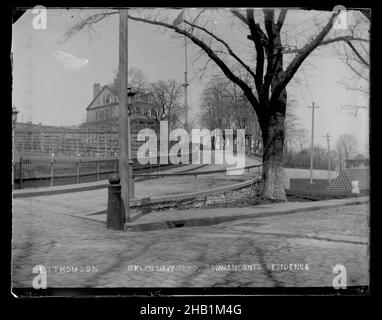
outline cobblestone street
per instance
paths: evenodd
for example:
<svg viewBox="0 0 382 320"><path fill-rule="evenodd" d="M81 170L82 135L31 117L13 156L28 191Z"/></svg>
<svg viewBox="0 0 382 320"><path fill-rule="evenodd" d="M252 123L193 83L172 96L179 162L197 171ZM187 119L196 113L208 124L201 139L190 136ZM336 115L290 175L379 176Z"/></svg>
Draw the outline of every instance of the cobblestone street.
<svg viewBox="0 0 382 320"><path fill-rule="evenodd" d="M334 275L331 268L337 264L343 264L347 268L348 285L368 285L368 205L360 205L286 215L235 221L212 226L194 227L143 232L120 232L107 230L103 223L81 219L68 215L58 206L41 206L35 197L33 202L29 199L17 200L14 205L13 222L13 250L12 279L14 287L32 287L32 270L35 265L44 265L47 269L47 287L226 287L321 286L331 286ZM279 264L302 264L291 268L298 270L281 271Z"/></svg>

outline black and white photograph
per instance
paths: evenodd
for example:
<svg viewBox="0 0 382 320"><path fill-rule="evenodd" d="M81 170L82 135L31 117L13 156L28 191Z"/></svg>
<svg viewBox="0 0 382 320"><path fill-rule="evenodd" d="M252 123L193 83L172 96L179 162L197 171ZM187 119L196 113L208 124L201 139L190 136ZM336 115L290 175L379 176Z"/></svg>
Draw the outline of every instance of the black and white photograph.
<svg viewBox="0 0 382 320"><path fill-rule="evenodd" d="M144 295L152 295L148 289L167 294L226 293L277 293L278 289L331 294L367 295L370 291L370 67L371 9L334 5L330 8L266 7L55 7L41 6L13 8L10 61L12 76L12 186L11 292L15 297L60 295L61 288L80 296L92 296L92 291L114 295L138 292ZM198 314L241 314L240 305L227 305L197 309ZM141 315L164 315L172 319L179 310L149 307L138 310ZM195 312L186 308L184 314Z"/></svg>

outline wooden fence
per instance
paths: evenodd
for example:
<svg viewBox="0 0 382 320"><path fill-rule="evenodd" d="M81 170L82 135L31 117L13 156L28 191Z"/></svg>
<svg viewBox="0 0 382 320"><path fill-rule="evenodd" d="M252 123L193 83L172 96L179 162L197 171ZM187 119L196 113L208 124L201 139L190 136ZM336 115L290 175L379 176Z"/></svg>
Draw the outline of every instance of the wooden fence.
<svg viewBox="0 0 382 320"><path fill-rule="evenodd" d="M88 160L78 159L77 161L69 160L57 160L53 158L52 160L33 160L21 158L21 160L13 163L14 177L14 188L17 189L34 186L53 186L59 184L77 183L95 181L102 179L106 179L110 174L119 172L119 162L118 158ZM142 165L135 159L133 163L133 171L138 174L160 171L169 166L174 166L168 160L168 164L160 164L160 160L158 156L157 164L150 164Z"/></svg>

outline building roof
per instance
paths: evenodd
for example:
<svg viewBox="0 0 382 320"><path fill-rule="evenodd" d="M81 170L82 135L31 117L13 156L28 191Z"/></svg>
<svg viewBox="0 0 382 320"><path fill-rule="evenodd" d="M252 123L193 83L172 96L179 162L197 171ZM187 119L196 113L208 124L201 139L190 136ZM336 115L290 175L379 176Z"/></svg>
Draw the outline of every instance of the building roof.
<svg viewBox="0 0 382 320"><path fill-rule="evenodd" d="M87 110L89 110L91 106L95 101L101 94L105 89L109 89L109 91L111 91L116 97L117 95L117 93L107 85L104 85L98 93L89 104L86 109Z"/></svg>
<svg viewBox="0 0 382 320"><path fill-rule="evenodd" d="M114 96L118 96L118 94L115 90L115 89L108 85L104 85L98 93L92 100L86 108L86 110L89 110L92 105L105 89L108 89ZM135 94L145 95L147 95L146 96L151 94L151 92L145 91L138 91L136 90ZM114 104L116 103L110 103L110 105ZM102 107L104 106L108 106L106 105L102 105Z"/></svg>
<svg viewBox="0 0 382 320"><path fill-rule="evenodd" d="M360 154L357 155L357 156L351 159L348 159L348 161L354 161L365 160L369 160L369 159Z"/></svg>

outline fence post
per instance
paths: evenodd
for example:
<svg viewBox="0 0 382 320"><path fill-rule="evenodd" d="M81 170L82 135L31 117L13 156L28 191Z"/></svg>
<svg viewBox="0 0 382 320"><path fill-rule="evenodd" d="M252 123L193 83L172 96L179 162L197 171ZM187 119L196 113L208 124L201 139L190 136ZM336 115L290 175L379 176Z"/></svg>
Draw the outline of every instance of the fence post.
<svg viewBox="0 0 382 320"><path fill-rule="evenodd" d="M133 199L135 196L135 188L134 183L135 185L135 179L133 171L133 165L130 161L128 171L129 169L129 175L131 178L129 182L130 183L129 188L130 195L130 199Z"/></svg>
<svg viewBox="0 0 382 320"><path fill-rule="evenodd" d="M120 230L124 230L124 206L122 205L121 192L120 177L116 174L112 174L109 179L108 193L107 212L107 222L106 224L108 229Z"/></svg>
<svg viewBox="0 0 382 320"><path fill-rule="evenodd" d="M78 152L77 157L77 182L79 185L80 181L80 155Z"/></svg>
<svg viewBox="0 0 382 320"><path fill-rule="evenodd" d="M117 171L117 168L118 154L116 151L114 154L115 158L114 167L114 173L118 172Z"/></svg>
<svg viewBox="0 0 382 320"><path fill-rule="evenodd" d="M22 189L22 183L23 173L22 168L23 170L22 162L23 164L23 160L22 156L20 156L19 171L19 179L20 189Z"/></svg>
<svg viewBox="0 0 382 320"><path fill-rule="evenodd" d="M55 157L54 159L55 154L53 152L51 155L52 160L51 161L51 177L50 186L54 186L54 167Z"/></svg>
<svg viewBox="0 0 382 320"><path fill-rule="evenodd" d="M99 160L100 155L97 151L96 169L96 179L98 182L99 178L99 164L100 158Z"/></svg>

